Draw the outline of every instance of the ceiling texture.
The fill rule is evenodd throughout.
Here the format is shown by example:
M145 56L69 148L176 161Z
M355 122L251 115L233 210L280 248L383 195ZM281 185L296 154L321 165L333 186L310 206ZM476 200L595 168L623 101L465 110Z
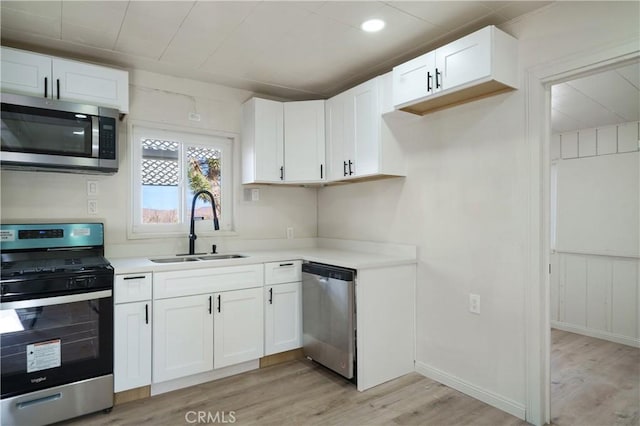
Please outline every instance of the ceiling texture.
M296 100L326 98L391 69L396 65L490 24L499 25L554 3L549 1L205 1L9 1L1 0L0 4L2 44L57 55L132 69L140 69L234 87L277 99ZM637 64L553 86L552 128L554 132L639 120L639 68ZM387 25L380 33L364 33L359 25L368 18L381 18Z
M2 44L128 68L135 68L231 86L274 97L293 100L327 98L345 89L389 70L394 66L445 43L490 24L498 25L552 3L548 1L241 1L7 1L0 2ZM364 33L359 25L368 18L382 18L387 25L380 33Z
M640 65L635 63L586 77L580 78L552 86L552 99L551 124L553 133L559 133L588 128L592 128L628 122L640 121Z

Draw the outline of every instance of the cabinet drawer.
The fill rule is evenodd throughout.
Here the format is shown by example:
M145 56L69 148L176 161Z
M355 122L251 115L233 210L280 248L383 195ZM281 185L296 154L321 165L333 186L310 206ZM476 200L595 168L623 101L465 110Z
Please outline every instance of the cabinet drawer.
M298 260L293 261L289 261L265 263L265 285L294 282L301 281L301 267L302 261Z
M167 298L243 289L263 286L264 278L262 264L187 270L154 273L153 284L153 292L154 300Z
M114 303L124 303L148 300L150 300L152 295L152 273L144 273L120 275L115 275L115 282L114 295L115 293Z

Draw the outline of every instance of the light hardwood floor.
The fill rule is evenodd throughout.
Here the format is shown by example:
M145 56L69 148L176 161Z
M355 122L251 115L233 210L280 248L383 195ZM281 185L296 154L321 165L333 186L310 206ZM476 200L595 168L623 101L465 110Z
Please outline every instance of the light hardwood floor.
M527 425L523 421L416 373L413 373L363 392L358 392L354 385L306 360L298 360L261 369L209 383L117 406L108 414L99 413L79 418L64 424L73 425L186 425L198 414L186 414L191 411L211 412L212 416L224 412L228 423L232 411L236 425L430 425L438 426L451 425ZM222 417L218 417L218 423L222 423Z
M560 426L578 426L640 425L640 349L563 331L553 329L551 333L552 346L551 363L551 406L552 424Z
M199 411L218 417L216 423L230 422L232 411L236 425L413 425L443 426L464 425L527 425L523 421L416 373L411 374L363 392L358 392L353 385L323 368L303 359L268 367L217 381L116 406L110 414L99 413L68 421L65 425L192 425ZM560 426L588 426L639 425L640 350L626 346L552 329L552 404L553 424Z

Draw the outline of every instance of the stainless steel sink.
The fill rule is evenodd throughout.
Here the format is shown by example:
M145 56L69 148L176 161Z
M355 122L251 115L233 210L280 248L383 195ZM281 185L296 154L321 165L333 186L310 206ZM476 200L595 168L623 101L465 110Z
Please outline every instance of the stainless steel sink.
M178 256L171 258L166 258L148 259L152 262L157 263L178 263L200 261L216 260L220 260L242 258L247 257L242 255L236 254L211 254L213 255L195 256Z
M148 259L151 261L155 263L177 263L188 262L199 261L200 259L193 257L177 257L173 258L168 258Z
M247 256L245 256L237 254L215 254L211 255L201 256L196 257L201 260L219 260L230 259L243 258Z

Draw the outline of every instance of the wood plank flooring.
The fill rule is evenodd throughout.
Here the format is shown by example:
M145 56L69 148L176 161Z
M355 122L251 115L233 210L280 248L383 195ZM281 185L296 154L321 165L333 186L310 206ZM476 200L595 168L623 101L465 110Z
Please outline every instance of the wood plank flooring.
M407 375L364 392L358 392L351 383L303 358L205 384L119 405L109 414L97 413L69 421L64 425L179 425L196 424L198 412L210 413L208 424L230 422L232 413L236 425L427 425L432 426L477 425L526 425L523 421L416 373ZM640 349L630 347L557 330L552 330L552 424L560 426L640 425Z
M563 331L552 329L551 336L552 343L551 364L551 410L552 424L560 426L578 425L583 426L640 425L640 349Z
M218 413L218 423L222 423L222 412L229 423L231 411L238 425L477 425L527 425L523 421L416 373L408 375L361 393L349 382L305 359L285 363L200 385L117 406L108 414L99 413L86 416L64 423L70 425L186 425L198 415L189 411L203 411L214 416Z

